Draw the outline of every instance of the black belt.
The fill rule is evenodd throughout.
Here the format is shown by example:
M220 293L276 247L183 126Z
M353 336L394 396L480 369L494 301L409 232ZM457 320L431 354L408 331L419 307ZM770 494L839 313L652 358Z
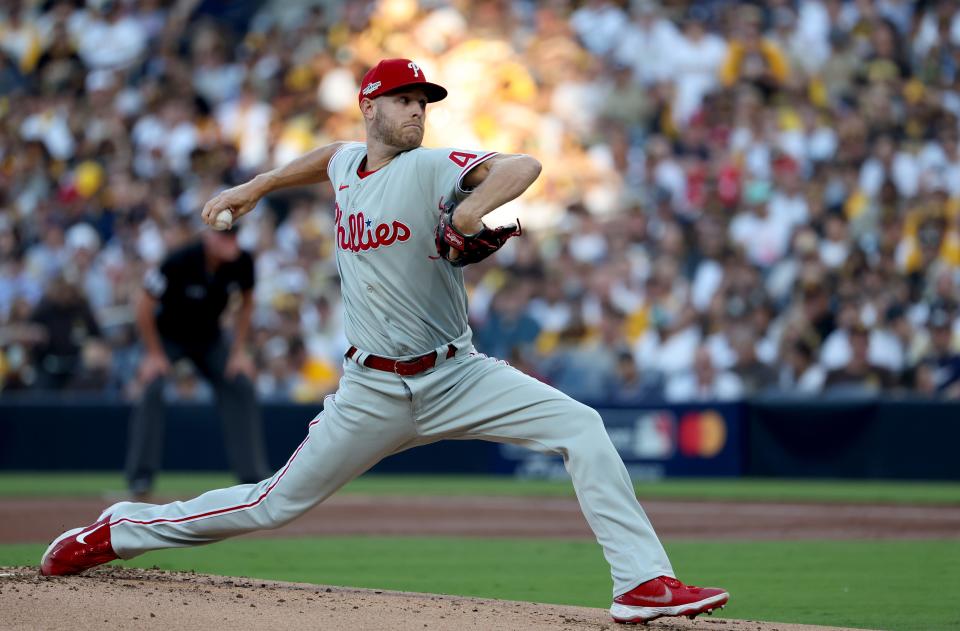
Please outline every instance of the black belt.
M364 366L378 370L394 373L400 376L412 376L433 368L436 364L438 354L436 350L409 360L400 361L373 355L368 355L363 362ZM446 355L447 359L454 357L458 348L449 343ZM349 359L359 350L352 345L344 355Z

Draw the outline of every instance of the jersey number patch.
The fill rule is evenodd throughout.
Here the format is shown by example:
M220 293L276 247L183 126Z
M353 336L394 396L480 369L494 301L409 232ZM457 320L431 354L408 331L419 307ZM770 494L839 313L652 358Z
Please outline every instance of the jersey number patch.
M477 154L475 154L457 151L453 151L448 156L451 160L461 168L466 166L469 162L477 157Z

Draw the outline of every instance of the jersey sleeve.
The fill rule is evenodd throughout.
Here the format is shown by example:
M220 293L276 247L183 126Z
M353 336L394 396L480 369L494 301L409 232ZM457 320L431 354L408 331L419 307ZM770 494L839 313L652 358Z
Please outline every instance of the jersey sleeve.
M425 154L426 162L426 169L429 174L431 183L438 196L447 196L454 195L458 200L473 192L463 184L463 179L473 168L495 156L498 152L493 152L451 148L429 149Z
M144 290L152 297L157 300L162 300L168 289L170 284L170 280L173 275L173 270L176 264L176 259L168 257L158 266L150 268L144 275L143 286Z
M351 142L345 142L341 146L331 157L327 165L327 175L332 185L336 188L345 178L347 174L348 162L347 156L358 147L362 147L363 143Z

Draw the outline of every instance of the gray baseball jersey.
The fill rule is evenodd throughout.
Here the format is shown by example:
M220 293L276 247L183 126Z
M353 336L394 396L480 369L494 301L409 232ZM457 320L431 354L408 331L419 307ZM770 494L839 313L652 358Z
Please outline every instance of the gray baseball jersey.
M258 484L214 490L188 501L159 505L121 503L107 509L114 552L126 560L150 550L206 543L261 529L278 527L305 512L386 456L443 439L479 439L512 444L562 456L583 511L610 564L614 595L623 594L649 579L674 572L652 526L635 498L632 482L597 412L499 360L476 353L470 342L462 271L437 257L434 240L440 205L458 190L467 171L495 154L445 149L417 149L400 154L380 170L364 175L357 172L367 149L362 143L348 143L333 156L327 167L336 195L337 262L342 279L347 338L361 352L344 361L344 373L336 393L325 399L322 412L309 424L308 435L282 468ZM438 349L435 366L414 375L402 375L364 365L364 356L371 354L396 358L422 354ZM452 342L457 352L446 352Z
M329 161L328 174L336 194L336 259L340 275L345 314L345 331L348 341L362 351L388 357L403 357L422 354L452 342L461 347L469 342L470 333L467 318L467 301L462 270L437 258L434 238L441 205L453 197L465 195L461 181L468 171L496 154L492 152L419 148L399 154L385 166L371 173L361 175L358 170L366 154L366 144L346 143Z

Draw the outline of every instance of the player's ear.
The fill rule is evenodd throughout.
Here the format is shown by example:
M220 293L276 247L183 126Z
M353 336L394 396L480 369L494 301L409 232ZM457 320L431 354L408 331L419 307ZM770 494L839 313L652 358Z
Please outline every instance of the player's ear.
M373 100L368 98L361 99L360 106L361 112L365 120L373 120L376 106Z

